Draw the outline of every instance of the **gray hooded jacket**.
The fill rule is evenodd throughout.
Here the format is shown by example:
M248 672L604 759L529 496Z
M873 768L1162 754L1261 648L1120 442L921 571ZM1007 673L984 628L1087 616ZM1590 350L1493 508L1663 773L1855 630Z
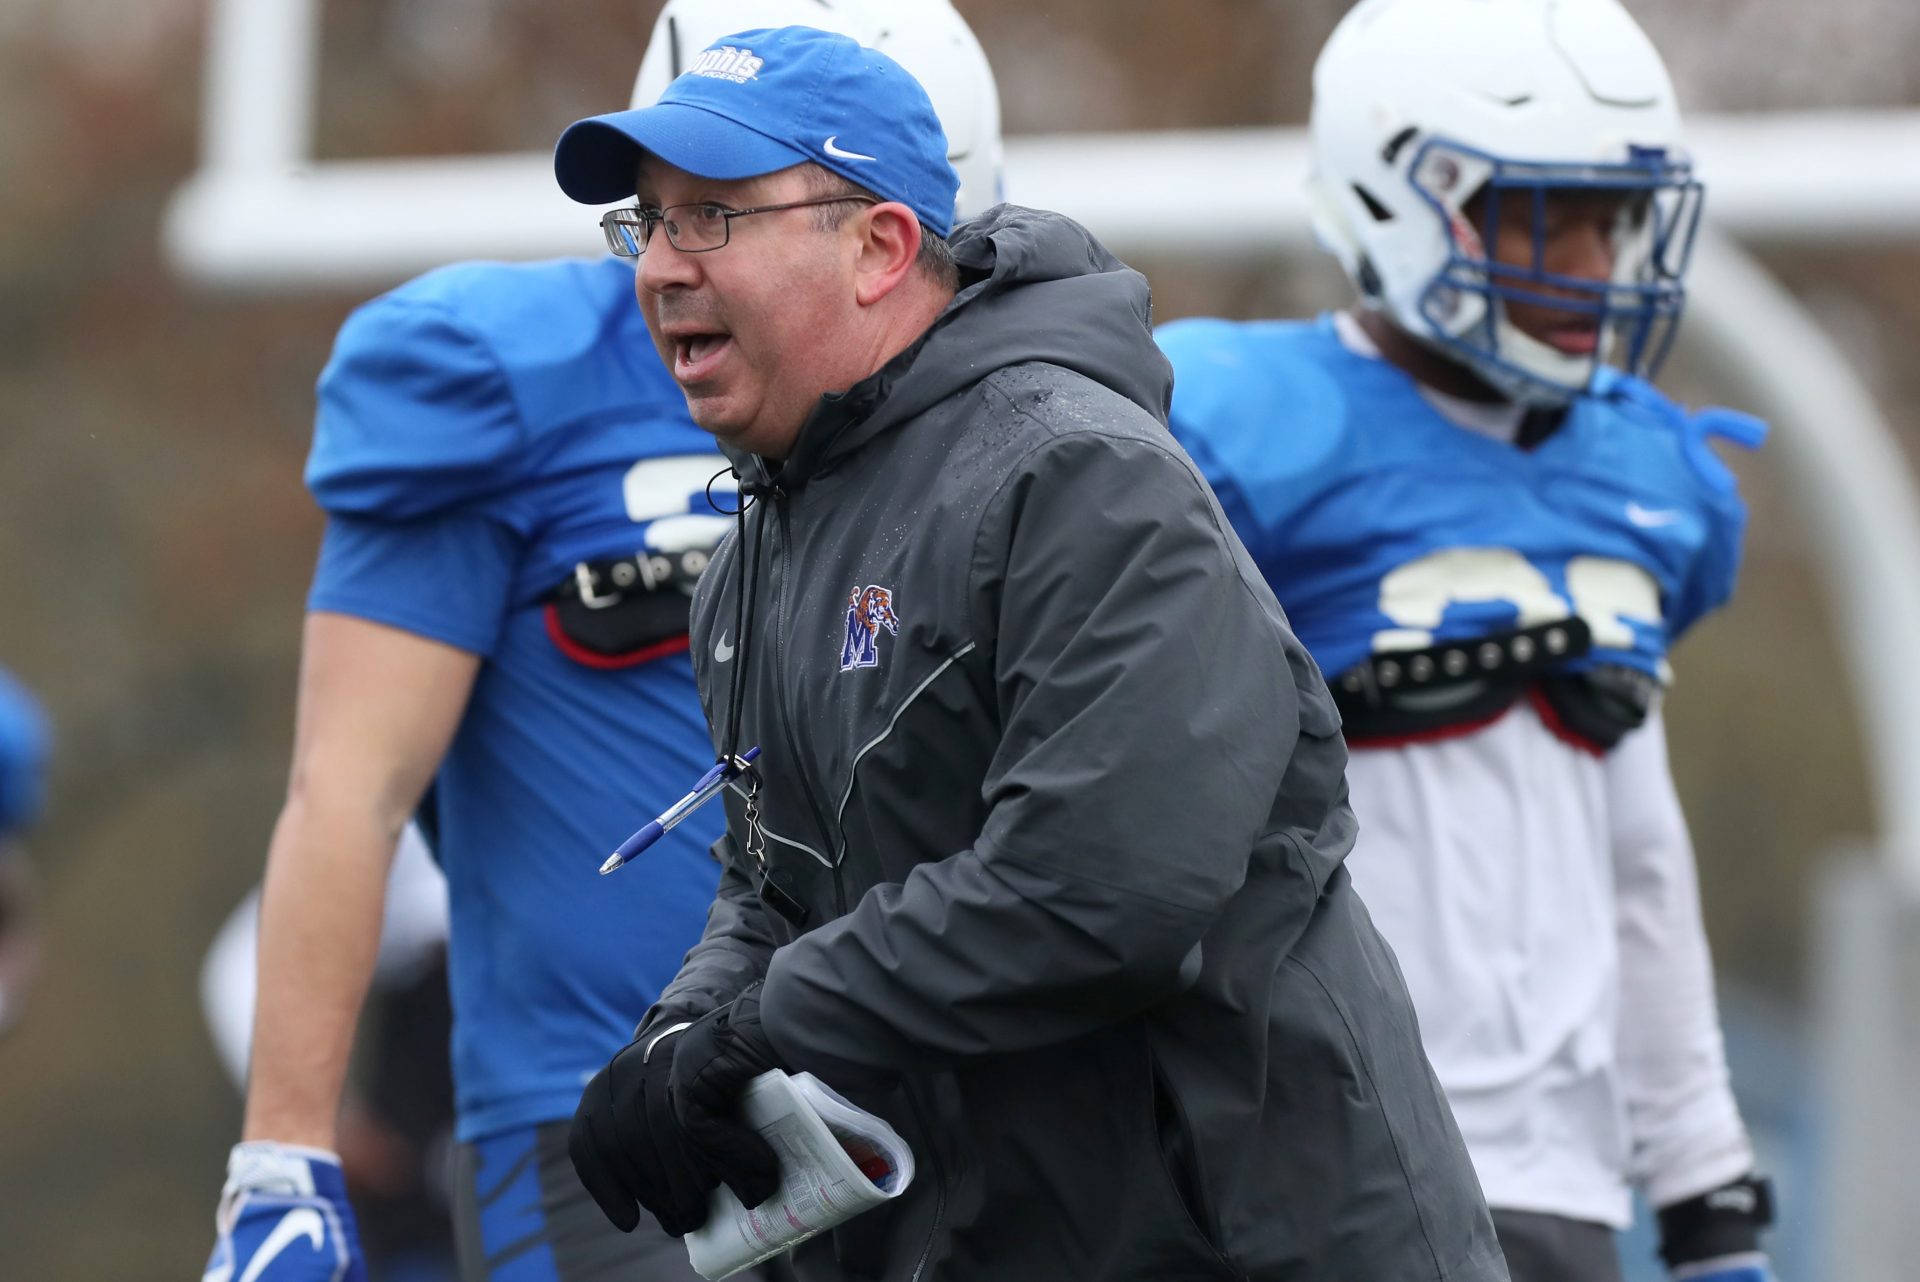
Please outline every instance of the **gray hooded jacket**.
M1340 866L1354 836L1338 721L1322 679L1192 465L1164 429L1171 371L1151 341L1147 284L1066 218L1005 206L955 234L965 287L919 343L847 394L823 398L776 476L744 459L746 481L768 486L703 577L691 623L697 678L718 748L761 746L757 857L740 789L729 795L723 881L704 936L647 1021L707 1011L764 975L763 1020L777 1051L890 1119L916 1149L920 1173L908 1194L795 1251L800 1277L992 1282L1217 1279L1395 1281L1506 1278L1468 1156L1424 1057L1402 977Z

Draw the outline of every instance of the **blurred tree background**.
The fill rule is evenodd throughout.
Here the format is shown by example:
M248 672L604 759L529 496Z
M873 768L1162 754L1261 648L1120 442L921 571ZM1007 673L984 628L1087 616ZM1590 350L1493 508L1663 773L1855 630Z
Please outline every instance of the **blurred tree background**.
M44 883L51 955L29 1018L0 1048L0 1276L32 1280L196 1277L239 1104L213 1057L197 1008L197 969L213 930L258 872L284 782L302 600L321 523L300 485L314 379L354 295L208 295L173 280L158 255L158 213L195 161L203 0L0 0L0 660L42 694L58 726L52 809L31 842ZM1857 736L1820 575L1787 501L1794 482L1766 456L1738 460L1755 512L1742 595L1681 650L1671 716L1675 763L1700 847L1710 926L1724 976L1793 1010L1803 1005L1813 887L1837 837L1870 834ZM651 0L328 0L320 91L320 150L324 158L541 149L573 118L623 104L657 4ZM958 0L998 69L1009 133L1286 123L1304 120L1310 65L1345 0ZM1899 105L1920 102L1920 7L1906 0L1627 1L1668 53L1691 111ZM1920 437L1920 369L1902 339L1920 328L1920 246L1901 250L1799 252L1769 260L1857 356L1911 447ZM1170 257L1139 262L1156 283L1158 316L1292 314L1341 301L1336 271L1259 262L1201 270ZM1684 339L1671 382L1688 396L1742 405L1741 388L1709 385L1690 369Z

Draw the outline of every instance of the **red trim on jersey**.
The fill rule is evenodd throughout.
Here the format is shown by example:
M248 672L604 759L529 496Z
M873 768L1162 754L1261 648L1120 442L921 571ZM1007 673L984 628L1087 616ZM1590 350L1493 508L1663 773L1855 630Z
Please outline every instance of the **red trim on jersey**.
M1510 704L1490 715L1482 718L1401 735L1360 738L1347 737L1349 749L1392 749L1416 744L1443 741L1467 736L1490 726L1506 716L1516 705Z
M1539 718L1549 731L1564 742L1597 758L1605 759L1607 750L1589 738L1579 733L1566 724L1538 685L1533 685L1528 692L1528 698Z
M1517 705L1511 705L1487 717L1403 735L1362 738L1348 737L1349 749L1388 749L1465 737L1488 727L1500 720ZM1527 701L1543 724L1556 738L1579 750L1601 759L1607 757L1607 749L1568 726L1537 684L1527 688Z
M681 634L625 654L608 656L588 649L567 637L560 627L556 604L548 603L544 611L545 626L550 639L567 657L586 666L603 670L617 670L635 666L669 655L690 650L690 634Z

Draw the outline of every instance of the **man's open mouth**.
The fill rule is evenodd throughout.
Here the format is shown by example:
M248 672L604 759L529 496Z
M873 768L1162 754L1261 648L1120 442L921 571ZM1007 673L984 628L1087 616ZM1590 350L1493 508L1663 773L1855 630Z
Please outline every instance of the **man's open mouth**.
M680 334L674 337L673 375L682 382L695 382L709 376L731 346L731 335L720 332Z

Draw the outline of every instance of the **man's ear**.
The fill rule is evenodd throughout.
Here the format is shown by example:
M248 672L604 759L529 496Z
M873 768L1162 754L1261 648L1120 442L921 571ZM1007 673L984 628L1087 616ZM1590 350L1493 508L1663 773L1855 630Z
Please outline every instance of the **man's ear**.
M873 305L892 293L911 271L919 252L923 233L917 218L909 207L899 202L884 202L866 208L855 222L859 239L855 254L855 278L856 300L861 307Z

